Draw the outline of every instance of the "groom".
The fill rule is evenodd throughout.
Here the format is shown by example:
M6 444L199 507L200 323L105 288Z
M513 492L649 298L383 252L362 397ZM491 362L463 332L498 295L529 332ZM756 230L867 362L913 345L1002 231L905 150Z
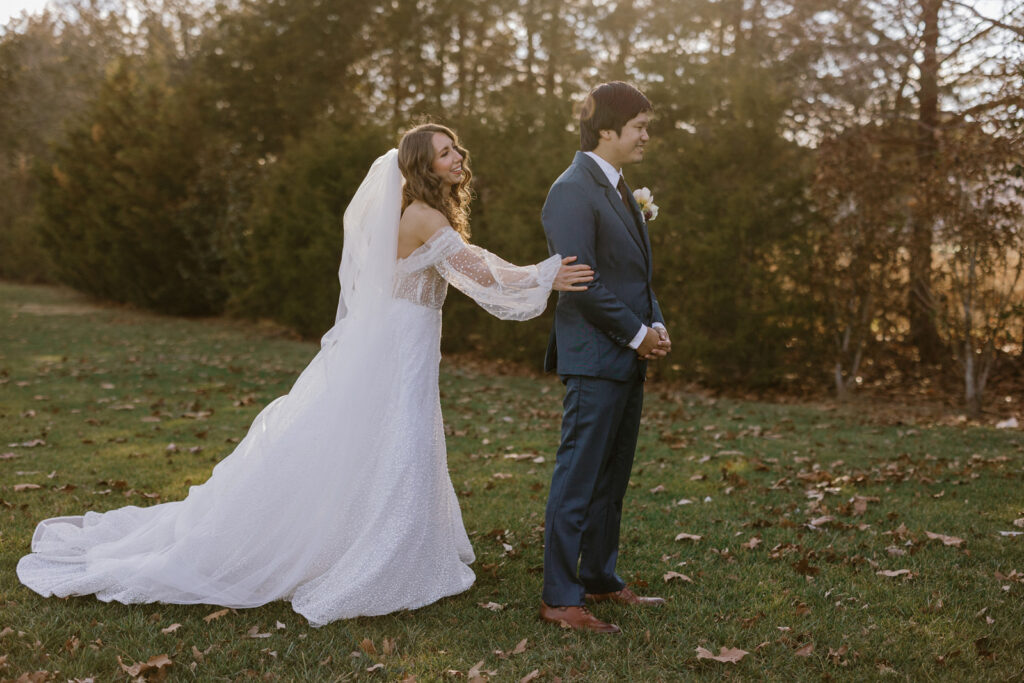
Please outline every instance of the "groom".
M550 252L578 256L577 262L590 265L596 273L584 292L560 292L544 369L557 371L566 387L560 442L546 510L542 619L576 629L616 634L620 628L595 618L585 607L585 602L612 601L626 605L663 604L663 599L637 596L615 572L623 498L628 484L640 422L647 361L664 357L672 347L652 285L651 249L644 218L622 175L622 166L642 161L652 105L639 90L621 81L599 84L588 95L580 113L581 147L569 168L552 185L541 214Z

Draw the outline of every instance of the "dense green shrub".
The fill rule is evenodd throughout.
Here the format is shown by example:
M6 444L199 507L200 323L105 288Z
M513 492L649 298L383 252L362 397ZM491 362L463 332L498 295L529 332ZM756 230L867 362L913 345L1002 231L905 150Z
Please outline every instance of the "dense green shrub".
M53 165L39 167L41 232L61 280L77 288L102 297L172 313L203 314L221 311L226 295L220 276L223 265L218 230L224 187L208 157L216 154L217 144L201 124L201 106L189 96L177 96L161 68L126 58L115 66L86 115L70 126L66 140L56 147Z

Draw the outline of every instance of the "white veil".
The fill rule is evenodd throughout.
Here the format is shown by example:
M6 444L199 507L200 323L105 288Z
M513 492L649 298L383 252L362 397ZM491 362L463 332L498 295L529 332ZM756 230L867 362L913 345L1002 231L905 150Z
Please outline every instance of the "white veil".
M322 346L335 343L349 328L366 324L367 317L380 312L391 297L396 264L398 225L401 213L401 198L403 179L399 169L397 149L392 149L375 160L344 213L344 243L339 275L341 289L335 324L321 339Z

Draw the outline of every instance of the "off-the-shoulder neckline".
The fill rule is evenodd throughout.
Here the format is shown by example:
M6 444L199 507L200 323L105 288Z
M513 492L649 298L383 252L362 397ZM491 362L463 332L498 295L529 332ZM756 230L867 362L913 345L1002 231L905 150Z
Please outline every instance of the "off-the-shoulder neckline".
M437 239L439 235L448 231L455 231L451 226L444 226L431 235L425 242L417 247L406 256L397 258L397 263L401 263L407 261L430 244Z

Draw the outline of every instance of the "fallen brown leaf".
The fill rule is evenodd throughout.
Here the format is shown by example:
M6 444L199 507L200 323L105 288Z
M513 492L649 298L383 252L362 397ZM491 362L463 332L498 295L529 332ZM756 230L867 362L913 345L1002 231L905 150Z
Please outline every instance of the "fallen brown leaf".
M120 656L117 656L117 660L121 669L130 676L134 678L144 674L154 675L158 680L163 678L166 674L165 669L173 665L172 660L165 654L160 654L150 658L145 662L138 662L131 666L124 664Z
M667 571L663 576L663 581L667 583L674 580L678 580L689 583L693 583L691 578L684 574L673 571Z
M268 632L259 632L259 625L253 625L247 632L247 636L251 638L261 639L264 638L269 638L272 634Z
M519 683L529 683L540 677L540 673L539 669L535 669L529 673L525 676L520 679Z
M810 565L808 557L804 556L797 562L790 565L800 574L806 576L815 576L820 572L820 568L816 567Z
M675 541L687 540L692 541L700 541L703 537L700 535L696 535L683 532L676 535Z
M944 545L949 546L958 547L965 542L964 539L956 537L925 531L926 536L930 539L935 540L940 540Z
M858 496L853 497L851 500L854 508L853 513L856 516L860 516L866 513L868 504L870 502L880 502L879 497L869 496Z
M698 646L696 649L697 659L708 659L725 663L737 663L745 656L750 653L737 648L728 648L721 646L719 655L715 655L705 648Z
M876 572L876 575L887 577L893 577L906 576L908 579L913 577L912 572L908 569L899 569L897 570L881 570Z
M17 484L12 487L15 492L21 492L23 491L40 489L42 487L37 484Z
M174 632L181 627L181 623L175 623L165 628L161 629L161 633L166 634L170 634Z
M208 623L220 618L226 615L230 610L226 608L214 612L207 615L203 618L204 622Z
M485 603L478 603L478 606L482 607L491 611L501 611L505 606L498 603L492 602L487 602Z
M469 669L466 675L470 683L481 683L487 680L483 675L482 669L485 662L485 660L481 660ZM497 672L486 672L487 674L492 675Z
M809 642L796 650L794 653L795 656L802 657L809 657L813 652L815 647L813 642Z

